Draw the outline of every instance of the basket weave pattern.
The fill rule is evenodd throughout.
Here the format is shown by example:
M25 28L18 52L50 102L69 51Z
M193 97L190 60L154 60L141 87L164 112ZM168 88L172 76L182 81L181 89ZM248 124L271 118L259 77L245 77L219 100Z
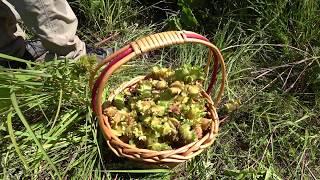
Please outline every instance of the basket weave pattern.
M137 40L124 47L108 57L97 66L90 77L90 86L92 89L92 107L99 120L99 125L110 148L117 156L152 163L162 164L169 163L178 163L186 161L199 154L213 143L218 133L219 121L215 106L219 103L224 89L224 84L226 80L226 72L223 58L218 48L212 44L204 37L196 33L185 31L169 31L148 36ZM210 50L208 61L205 71L209 71L208 70L213 56L214 61L214 65L210 83L206 92L203 89L201 94L207 101L207 110L212 118L210 131L200 139L177 149L161 151L157 151L145 149L140 149L125 143L112 133L108 118L103 112L102 101L102 96L106 83L114 71L127 62L135 57L147 52L157 49L177 44L183 44L186 43L199 43L207 46ZM121 92L126 88L136 83L145 78L145 76L139 76L123 84L110 94L107 100L107 104L111 102L115 96ZM221 73L221 79L220 88L216 96L214 102L211 98L210 94L216 81L217 74L220 67ZM106 65L102 70L95 80L95 76L104 65Z

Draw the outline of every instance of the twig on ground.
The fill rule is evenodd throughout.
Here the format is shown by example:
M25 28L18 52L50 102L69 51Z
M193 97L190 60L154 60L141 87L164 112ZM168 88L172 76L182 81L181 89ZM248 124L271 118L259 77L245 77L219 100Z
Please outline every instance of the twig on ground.
M294 86L300 78L305 71L306 71L308 67L312 65L314 61L313 61L309 63L302 71L296 79L293 84L291 84L289 88L285 90L286 93L290 91Z
M294 66L293 65L290 69L290 70L288 74L282 87L282 89L284 89L286 85L291 73Z
M118 174L117 173L114 179L115 180L119 179L118 178Z
M279 77L280 76L285 73L283 71L280 75L275 78L268 84L261 89L254 95L248 99L248 100L243 103L244 104L250 101L251 100L261 92L264 90L276 81Z
M256 166L255 165L263 160L267 152L267 150L269 146L273 141L273 136L274 130L271 134L267 144L264 150L264 152L260 159L253 164L252 166Z
M271 72L276 69L287 67L292 67L292 66L301 64L308 61L312 60L311 65L316 59L320 59L320 56L316 56L314 57L306 58L299 61L294 62L286 64L281 65L279 66L275 66L267 68L262 68L262 70L260 70L252 72L252 74L259 73L266 71Z
M307 69L309 67L318 59L320 58L319 56L314 56L316 57L306 58L295 62L282 65L278 66L274 66L269 68L263 68L260 70L259 70L252 72L252 74L261 73L261 74L254 78L252 79L254 80L258 79L264 76L265 76L271 72L272 72L277 69L281 68L290 67L289 73L288 74L286 78L282 87L283 90L287 84L291 74L294 67L295 66L306 62L310 60L313 60L307 64L301 72L296 79L293 84L289 85L291 86L285 90L285 92L289 92L295 85ZM278 75L277 78L280 76L283 82L282 75L285 71ZM252 99L251 97L250 99Z
M227 116L223 117L220 121L219 119L219 124L224 124L229 117L230 116Z
M104 44L108 42L119 35L121 33L118 32L114 32L116 33L112 34L109 36L105 38L99 42L93 45L96 47L99 47Z
M305 163L306 157L304 153L303 157L301 171L301 175L300 179L303 180L304 178L305 168L306 164Z
M251 46L264 46L279 47L286 47L296 50L305 54L309 54L308 52L303 50L296 47L290 46L291 45L281 44L238 44L240 45L235 45L227 47L222 49L221 51L226 51L226 50L238 47Z
M253 80L258 79L263 76L267 74L269 74L267 73L274 71L271 69L269 69L267 70L261 74L254 78L255 79Z
M314 180L317 180L316 176L315 176L308 166L306 166L306 168L309 172Z

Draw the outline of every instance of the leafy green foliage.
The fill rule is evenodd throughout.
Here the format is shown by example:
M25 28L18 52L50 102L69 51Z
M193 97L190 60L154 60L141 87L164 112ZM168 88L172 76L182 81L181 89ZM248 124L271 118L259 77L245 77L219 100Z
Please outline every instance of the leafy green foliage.
M177 3L180 9L180 13L176 16L169 19L167 23L171 26L179 29L188 28L194 29L194 28L199 26L199 23L196 17L193 12L193 9L196 4L199 5L199 2L204 1L200 0L194 0L196 1L190 0L178 0Z
M1 170L5 169L4 174L0 175L5 179L20 176L37 179L42 178L51 178L56 179L69 176L74 172L78 172L75 167L82 163L90 161L91 165L95 165L95 160L98 156L97 142L95 137L91 138L93 134L88 134L92 129L92 133L97 132L94 127L85 127L82 125L91 122L91 111L86 107L89 103L87 84L90 66L83 66L83 61L81 60L76 63L67 61L54 61L43 64L37 64L27 69L1 69L0 87L9 90L9 96L3 96L1 103L6 99L7 105L0 109L0 118L7 117L7 124L8 128L1 129L0 134L2 138L0 151L2 155L1 164ZM75 147L82 144L86 144L85 148L74 153ZM93 166L86 170L88 173L93 171ZM18 153L18 157L14 159L16 151ZM65 157L71 157L71 152L73 157L69 159ZM82 155L84 158L77 158ZM87 61L91 57L86 57ZM22 167L20 162L24 162ZM12 141L14 146L9 143ZM97 62L91 59L91 62Z
M198 26L199 24L197 20L192 11L192 10L187 3L182 0L179 0L181 1L177 4L181 7L181 14L180 21L182 25L187 27Z

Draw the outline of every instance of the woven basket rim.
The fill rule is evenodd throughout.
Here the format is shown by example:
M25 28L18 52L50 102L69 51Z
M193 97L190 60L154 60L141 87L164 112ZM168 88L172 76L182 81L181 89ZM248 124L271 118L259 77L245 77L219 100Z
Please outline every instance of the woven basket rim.
M150 35L136 40L128 44L114 53L107 57L100 63L95 68L90 74L89 85L92 90L92 108L98 117L100 129L101 129L109 147L117 156L137 160L154 163L173 163L182 162L192 158L202 152L206 148L212 144L218 134L219 124L219 118L215 107L219 104L224 91L227 77L226 67L220 50L207 39L199 34L189 31L168 31ZM202 93L208 102L208 106L207 111L210 111L212 118L212 130L200 140L194 142L191 146L184 149L179 148L178 150L155 151L147 149L140 149L129 145L123 142L112 133L110 125L104 114L103 109L104 99L102 98L107 83L112 74L123 65L132 59L145 53L158 49L174 45L184 44L186 43L194 43L204 45L210 49L206 66L204 70L206 75L208 73L211 65L213 63L212 71L207 91ZM217 84L217 76L218 72L221 72L221 79L218 90L215 95L214 101L211 101L213 97L209 96L215 84ZM104 70L100 71L101 67Z

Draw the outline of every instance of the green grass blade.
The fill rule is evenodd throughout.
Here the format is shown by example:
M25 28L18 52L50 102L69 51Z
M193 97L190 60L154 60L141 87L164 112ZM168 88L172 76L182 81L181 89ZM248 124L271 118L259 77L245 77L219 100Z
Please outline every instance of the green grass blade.
M44 73L44 71L35 70L25 69L11 69L0 67L0 72L3 74L7 73L5 72L10 72L20 75L36 76L39 77L45 77L49 78L53 76L50 74Z
M3 174L2 178L5 179L9 179L8 176L9 178L9 174L6 165L7 167L7 161L9 153L8 151L5 155L4 160L0 162L2 163L0 164L2 168L2 172ZM0 177L1 179L1 175Z
M61 177L58 170L55 166L51 159L50 158L47 154L42 145L38 139L35 135L27 121L21 111L18 105L15 93L12 91L10 96L12 104L14 108L14 109L22 122L31 136L33 140L34 140L44 157L45 158L56 173L57 174L59 179L61 179Z
M63 91L64 90L60 89L59 99L58 106L54 120L52 124L51 129L53 128L59 116L60 111L61 107L62 99Z
M15 57L0 53L0 58L1 58L11 61L16 61L25 63L35 65L36 65L38 64L30 61Z
M171 170L167 169L143 169L139 170L106 170L107 172L114 173L168 173L172 172Z
M76 118L78 118L78 112L77 114L75 110L74 110L70 113L70 117L68 114L65 119L62 119L66 121L60 121L62 122L58 124L55 129L52 130L56 130L57 131L52 134L49 132L53 137L57 137L61 135L67 128L71 123L73 123ZM47 143L49 143L48 141Z
M9 135L16 152L18 155L18 156L22 162L26 170L28 171L31 169L28 166L28 164L19 147L16 141L15 134L14 136L14 131L12 125L12 112L11 110L7 116L7 124Z

